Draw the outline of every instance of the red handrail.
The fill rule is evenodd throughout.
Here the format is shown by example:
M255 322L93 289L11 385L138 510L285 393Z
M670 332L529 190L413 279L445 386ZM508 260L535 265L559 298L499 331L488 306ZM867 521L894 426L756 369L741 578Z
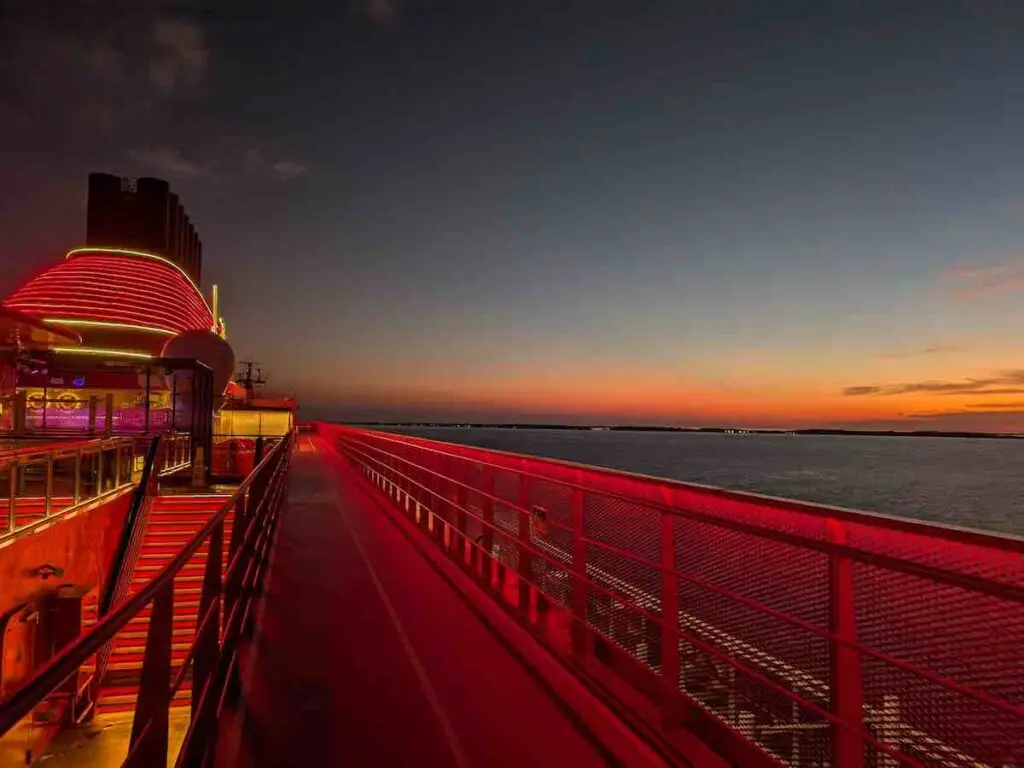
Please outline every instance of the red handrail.
M252 608L261 591L277 511L282 498L293 440L291 435L273 448L203 527L154 578L75 641L56 654L23 685L0 701L0 737L8 731L81 667L147 606L153 603L127 765L149 766L166 763L168 749L167 715L171 697L184 678L185 666L174 681L170 680L171 614L176 575L209 540L196 639L184 664L193 664L193 702L190 727L176 764L183 765L208 753L219 709L233 705L227 692L237 681L236 647L251 627ZM225 518L234 510L236 514L226 568L222 570L221 551ZM227 616L221 629L220 614L222 606Z
M561 459L534 456L489 448L481 448L394 433L344 428L354 432L361 431L374 434L375 439L419 447L436 455L459 459L472 458L474 462L508 470L511 465L495 460L500 457L517 464L530 464L573 472L583 472L589 477L603 477L650 486L655 489L670 488L691 492L712 499L770 506L774 510L795 512L823 519L838 519L870 524L888 530L937 536L964 543L972 543L1019 553L1024 551L1024 537L937 522L931 522L881 513L816 503L665 478L600 466L582 464ZM595 490L592 485L516 467L517 474L583 490ZM634 500L635 496L604 490L605 495ZM679 512L677 508L662 504L665 509ZM326 427L338 429L337 424ZM644 503L656 503L647 499Z
M614 670L663 705L712 715L708 738L742 764L756 760L736 740L758 743L762 758L800 765L1019 765L1024 755L1024 539L696 486L578 465L364 430L318 425L319 432L335 439L346 455L437 536L461 564L493 587L494 570L520 586L496 595L522 609L540 601L567 616L573 628L567 659L576 664L598 652L630 658ZM595 598L618 607L660 645L656 652L630 648L631 634L593 615ZM499 565L490 564L491 540L499 541L509 556ZM545 581L566 573L566 590L553 590ZM533 525L534 509L544 508L544 526ZM535 621L527 622L538 634L551 633Z

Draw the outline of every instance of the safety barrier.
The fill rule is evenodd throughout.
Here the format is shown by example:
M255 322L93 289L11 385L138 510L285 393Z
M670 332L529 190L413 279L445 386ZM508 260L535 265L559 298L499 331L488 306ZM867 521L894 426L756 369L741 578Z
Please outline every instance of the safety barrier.
M159 436L159 447L156 466L159 476L165 476L175 473L192 466L192 442L191 435L187 433L168 432Z
M213 436L211 454L211 474L220 479L230 479L244 477L250 472L257 458L258 443L263 443L259 450L267 450L284 438L279 435L224 435L215 433Z
M694 731L733 764L813 766L1024 766L1024 540L910 520L716 489L590 467L379 432L321 424L316 427L428 534L553 650L623 702L668 740L675 725Z
M154 501L159 490L159 479L161 467L175 460L176 448L172 439L163 440L159 436L152 439L145 457L145 464L138 484L134 492L132 501L111 569L110 577L106 581L98 606L98 616L102 618L125 602L129 594L131 583ZM98 698L100 682L104 679L113 645L113 638L98 651L93 676L86 681L91 687L90 695L85 699L85 706L92 707ZM86 712L75 712L75 720L81 718Z
M135 441L129 437L52 443L9 450L0 453L0 509L5 519L0 524L0 543L21 534L50 524L56 517L70 513L83 505L131 486L135 470Z
M231 721L240 689L239 645L252 632L257 602L263 588L273 534L287 476L293 438L289 436L274 447L175 558L127 600L116 606L69 646L60 651L17 690L0 700L0 736L6 733L82 667L94 663L95 656L134 618L149 613L139 689L125 766L167 765L169 734L168 714L171 702L186 681L191 680L191 704L188 727L175 766L205 765L213 756L221 726ZM180 666L172 666L173 610L177 588L175 576L199 554L203 567L195 640ZM225 520L234 514L230 543L224 541Z

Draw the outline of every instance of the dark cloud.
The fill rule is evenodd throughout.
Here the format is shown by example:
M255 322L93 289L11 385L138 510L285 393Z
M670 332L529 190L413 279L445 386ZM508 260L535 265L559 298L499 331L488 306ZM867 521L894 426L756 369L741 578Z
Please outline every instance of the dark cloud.
M390 26L397 22L399 11L399 0L355 0L352 5L353 11L358 15L380 26Z
M286 181L305 175L309 170L306 165L294 161L286 160L280 160L270 166L270 172L273 177L279 180Z
M152 26L153 52L150 62L150 79L153 85L166 92L172 92L180 88L195 87L205 75L210 53L205 44L203 30L199 25L178 19L161 18L154 21Z
M867 395L886 396L927 393L934 394L976 394L980 395L1017 393L1018 389L1012 385L1024 385L1024 369L1007 370L996 376L979 379L968 379L961 381L935 381L915 382L890 385L861 385L845 387L841 393L848 396L863 396Z
M105 130L128 121L137 121L161 103L191 92L203 82L211 56L202 26L177 14L182 4L174 2L123 4L98 0L39 0L35 2L12 2L3 7L0 28L0 135L7 140L4 125L30 129L41 123L64 123L80 131L91 126Z
M186 158L178 151L170 148L158 148L154 149L146 149L132 150L127 153L127 158L135 164L144 168L149 172L154 172L164 176L180 178L192 178L209 174L210 170L199 163Z

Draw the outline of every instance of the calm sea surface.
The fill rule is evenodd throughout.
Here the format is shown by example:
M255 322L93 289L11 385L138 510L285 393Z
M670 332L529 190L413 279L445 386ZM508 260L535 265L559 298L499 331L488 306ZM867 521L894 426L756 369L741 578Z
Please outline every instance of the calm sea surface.
M555 458L698 483L1024 535L1024 441L944 438L753 435L509 429L421 428L400 431L434 439Z

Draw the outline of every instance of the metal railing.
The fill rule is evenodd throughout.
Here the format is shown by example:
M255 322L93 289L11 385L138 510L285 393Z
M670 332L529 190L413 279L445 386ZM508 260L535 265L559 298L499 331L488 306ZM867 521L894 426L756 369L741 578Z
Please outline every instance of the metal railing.
M645 719L670 740L671 724L684 724L735 764L813 766L1024 766L1024 539L686 484L596 468L403 436L322 424L317 427L407 515L524 622L551 649L611 690L624 685L643 694L661 715Z
M129 437L96 440L52 443L0 452L0 508L4 518L0 525L0 543L22 533L40 528L88 503L131 486L135 471L134 441Z
M158 493L161 464L166 463L168 453L174 454L173 440L154 437L145 456L145 464L130 507L105 587L99 601L97 615L102 618L124 603L128 596L147 528L154 501ZM97 701L113 648L113 638L101 648L96 658L95 670L90 681L92 688L87 700L89 708ZM75 715L76 722L88 713L78 711Z
M160 476L164 476L175 473L192 465L192 444L191 435L187 433L171 433L161 435L159 441L159 448L157 456L157 471Z
M169 749L168 715L171 702L187 680L191 682L190 722L174 765L181 766L204 765L211 758L218 727L231 718L240 688L238 647L253 630L255 607L263 589L271 543L287 475L293 439L291 435L266 454L256 468L171 561L133 595L103 617L73 643L59 652L18 689L0 701L0 736L6 733L113 640L137 616L150 611L139 688L125 766L167 765ZM172 664L173 611L178 587L175 578L198 554L202 556L202 582L195 639L181 663ZM234 514L229 543L224 541L225 521Z
M210 462L212 475L224 479L243 477L253 468L257 453L257 443L262 441L262 450L268 450L284 438L279 435L256 435L223 434L213 433Z

